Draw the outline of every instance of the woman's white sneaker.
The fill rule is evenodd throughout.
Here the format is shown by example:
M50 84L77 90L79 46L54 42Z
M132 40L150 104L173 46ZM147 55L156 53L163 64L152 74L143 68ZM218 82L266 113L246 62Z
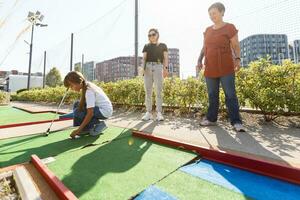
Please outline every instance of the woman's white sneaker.
M215 126L216 124L216 122L212 122L207 119L208 118L203 118L201 122L200 123L201 126Z
M151 119L152 119L152 114L150 112L146 112L142 118L143 121L147 121Z
M158 112L156 118L157 121L164 121L164 118L161 112Z
M238 123L237 123L233 125L234 129L238 132L246 132L246 130L242 124Z

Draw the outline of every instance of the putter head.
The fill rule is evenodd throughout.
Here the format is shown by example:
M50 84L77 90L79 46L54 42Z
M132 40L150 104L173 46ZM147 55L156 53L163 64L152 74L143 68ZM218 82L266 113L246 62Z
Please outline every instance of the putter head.
M45 132L45 136L48 136L50 132L50 128L47 128L49 129Z

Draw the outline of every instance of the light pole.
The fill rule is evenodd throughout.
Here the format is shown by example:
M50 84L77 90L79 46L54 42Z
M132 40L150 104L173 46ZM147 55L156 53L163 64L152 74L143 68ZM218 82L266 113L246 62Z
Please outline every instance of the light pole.
M30 88L31 69L32 55L33 44L33 40L34 26L37 26L44 27L48 25L39 23L43 20L44 16L38 11L35 12L37 13L29 12L27 18L27 19L31 24L32 29L31 32L31 40L30 47L29 60L28 77L27 86L27 90L31 89Z
M138 0L135 0L135 27L134 25L135 31L135 46L134 44L135 48L134 57L135 57L134 62L135 69L134 74L134 76L137 76L138 74L138 64L139 66L138 59Z

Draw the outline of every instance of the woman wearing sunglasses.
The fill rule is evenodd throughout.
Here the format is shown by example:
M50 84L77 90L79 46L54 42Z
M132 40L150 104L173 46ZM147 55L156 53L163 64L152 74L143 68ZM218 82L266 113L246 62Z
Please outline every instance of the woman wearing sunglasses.
M238 99L236 95L235 84L235 73L240 69L240 47L238 37L238 31L233 24L227 23L222 20L225 12L225 6L221 3L215 3L210 6L208 10L210 18L213 22L212 26L208 27L204 33L204 44L199 58L197 67L201 70L203 66L202 63L203 58L205 57L204 75L206 79L209 99L209 107L205 118L201 121L200 125L205 126L215 125L218 117L219 101L219 85L221 84L225 94L225 100L231 123L234 129L239 132L245 132L239 113L239 106Z
M159 37L159 33L157 29L149 29L148 35L149 43L144 46L143 50L144 72L145 99L146 109L147 111L142 118L142 120L147 121L152 119L152 94L153 82L155 86L156 98L156 108L157 112L156 119L158 121L163 121L164 119L162 113L162 99L163 79L168 76L168 50L166 44L158 42Z

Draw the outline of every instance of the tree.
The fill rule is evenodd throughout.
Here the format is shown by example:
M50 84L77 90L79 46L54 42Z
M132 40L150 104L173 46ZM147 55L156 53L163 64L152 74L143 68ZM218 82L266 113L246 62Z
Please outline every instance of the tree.
M74 65L74 70L78 72L82 72L81 69L82 71L81 67L81 63L78 63Z
M53 67L46 76L46 85L50 86L51 87L55 87L62 84L62 80L59 70L55 67Z

